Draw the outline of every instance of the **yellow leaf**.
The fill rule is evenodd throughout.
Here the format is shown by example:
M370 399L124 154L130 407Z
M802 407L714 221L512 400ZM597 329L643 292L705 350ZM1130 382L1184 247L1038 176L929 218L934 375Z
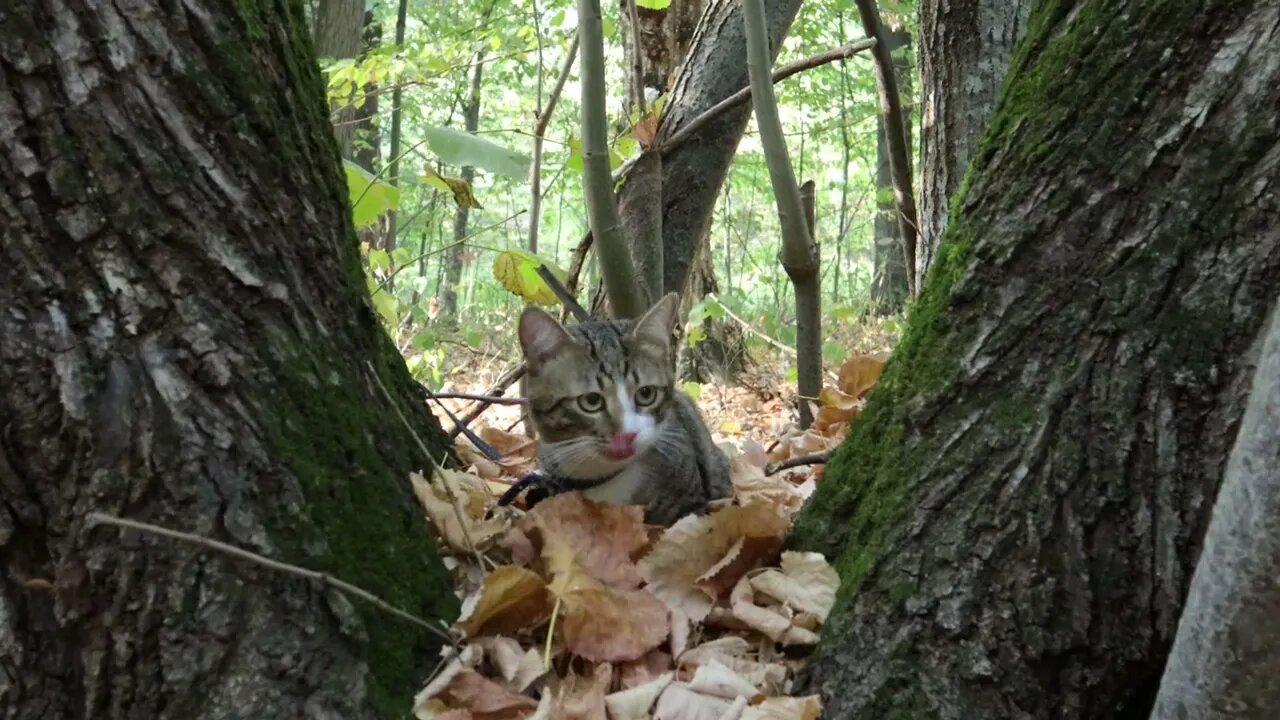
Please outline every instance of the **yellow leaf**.
M468 638L483 634L497 634L512 633L520 629L535 627L550 615L551 607L545 584L537 574L527 569L511 565L503 565L486 575L477 601L467 616L457 621L456 625Z
M857 355L848 358L841 366L838 373L838 383L840 391L855 398L859 398L864 394L877 382L886 360L883 356Z
M483 207L474 196L470 184L462 178L446 176L441 176L428 167L420 177L425 183L442 191L449 192L453 195L456 205L461 208L468 209L472 208L483 209Z
M529 302L542 305L554 305L559 299L537 272L539 265L545 264L553 275L563 283L567 277L566 273L557 266L534 255L518 249L508 249L496 255L493 267L494 276L504 288Z

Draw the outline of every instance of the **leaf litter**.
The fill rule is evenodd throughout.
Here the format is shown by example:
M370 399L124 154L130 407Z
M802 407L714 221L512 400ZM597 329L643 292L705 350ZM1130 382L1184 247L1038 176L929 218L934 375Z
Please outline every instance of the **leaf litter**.
M839 576L820 554L780 551L794 516L820 480L822 465L808 465L766 476L764 465L831 449L839 443L883 367L884 355L856 355L845 361L834 381L817 399L814 426L804 432L786 419L788 404L779 396L762 398L742 388L725 388L698 398L713 435L730 458L734 498L716 503L706 515L689 515L666 529L643 525L643 509L597 503L573 492L555 496L526 511L519 507L495 508L496 498L536 464L537 442L509 428L519 416L518 406L496 406L479 435L503 454L502 461L492 462L461 436L455 448L466 469L411 476L413 488L447 557L464 609L454 628L461 640L444 651L443 666L416 696L413 714L421 720L581 719L586 720L814 720L821 714L818 696L789 697L793 677L814 644L834 603ZM457 403L449 409L458 414L466 405Z

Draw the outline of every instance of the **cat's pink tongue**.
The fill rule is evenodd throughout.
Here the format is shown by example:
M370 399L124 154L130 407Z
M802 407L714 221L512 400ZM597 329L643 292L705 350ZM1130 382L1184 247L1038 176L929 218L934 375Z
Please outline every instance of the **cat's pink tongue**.
M635 441L638 433L633 432L617 432L611 437L605 453L609 458L617 460L625 459L635 454Z

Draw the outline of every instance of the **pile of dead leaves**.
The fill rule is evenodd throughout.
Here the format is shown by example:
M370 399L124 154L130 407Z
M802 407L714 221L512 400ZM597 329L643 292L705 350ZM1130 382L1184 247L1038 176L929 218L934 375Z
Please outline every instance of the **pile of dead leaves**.
M742 718L817 718L821 707L816 697L787 698L793 671L816 637L832 606L839 578L819 554L779 552L794 512L804 500L789 482L767 477L742 454L727 448L733 456L737 498L706 515L686 517L668 529L645 526L641 507L600 504L573 493L554 496L524 514L515 511L488 518L492 488L475 474L447 471L413 478L415 489L441 541L455 554L451 561L465 605L456 627L460 651L450 647L444 667L419 694L413 712L421 719L579 718L584 720Z
M412 476L414 488L448 557L464 612L453 628L459 640L415 700L417 718L496 720L542 718L594 720L813 719L822 711L817 697L788 697L792 681L834 603L838 576L820 555L780 551L792 519L820 479L820 466L767 476L765 465L829 450L842 439L884 366L884 356L857 355L848 359L814 405L815 425L804 432L782 417L782 401L759 406L749 429L731 417L711 423L731 461L734 496L706 515L686 517L668 529L644 526L642 508L599 504L572 492L545 500L530 511L495 507L497 497L534 466L538 444L525 436L488 425L479 429L481 438L503 457L492 461L463 438L455 448L467 471L437 470L430 477ZM767 422L775 439L767 448L753 436ZM722 414L745 401L721 392Z

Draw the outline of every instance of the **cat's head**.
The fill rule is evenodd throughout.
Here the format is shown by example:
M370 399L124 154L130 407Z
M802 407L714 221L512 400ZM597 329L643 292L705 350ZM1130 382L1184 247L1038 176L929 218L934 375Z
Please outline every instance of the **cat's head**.
M671 337L679 307L679 296L674 292L662 298L642 317L633 321L589 321L565 328L544 311L530 306L520 315L519 337L527 368L526 391L529 398L529 417L540 437L543 454L560 473L573 478L596 478L610 475L655 446L672 400L674 373L671 358Z

